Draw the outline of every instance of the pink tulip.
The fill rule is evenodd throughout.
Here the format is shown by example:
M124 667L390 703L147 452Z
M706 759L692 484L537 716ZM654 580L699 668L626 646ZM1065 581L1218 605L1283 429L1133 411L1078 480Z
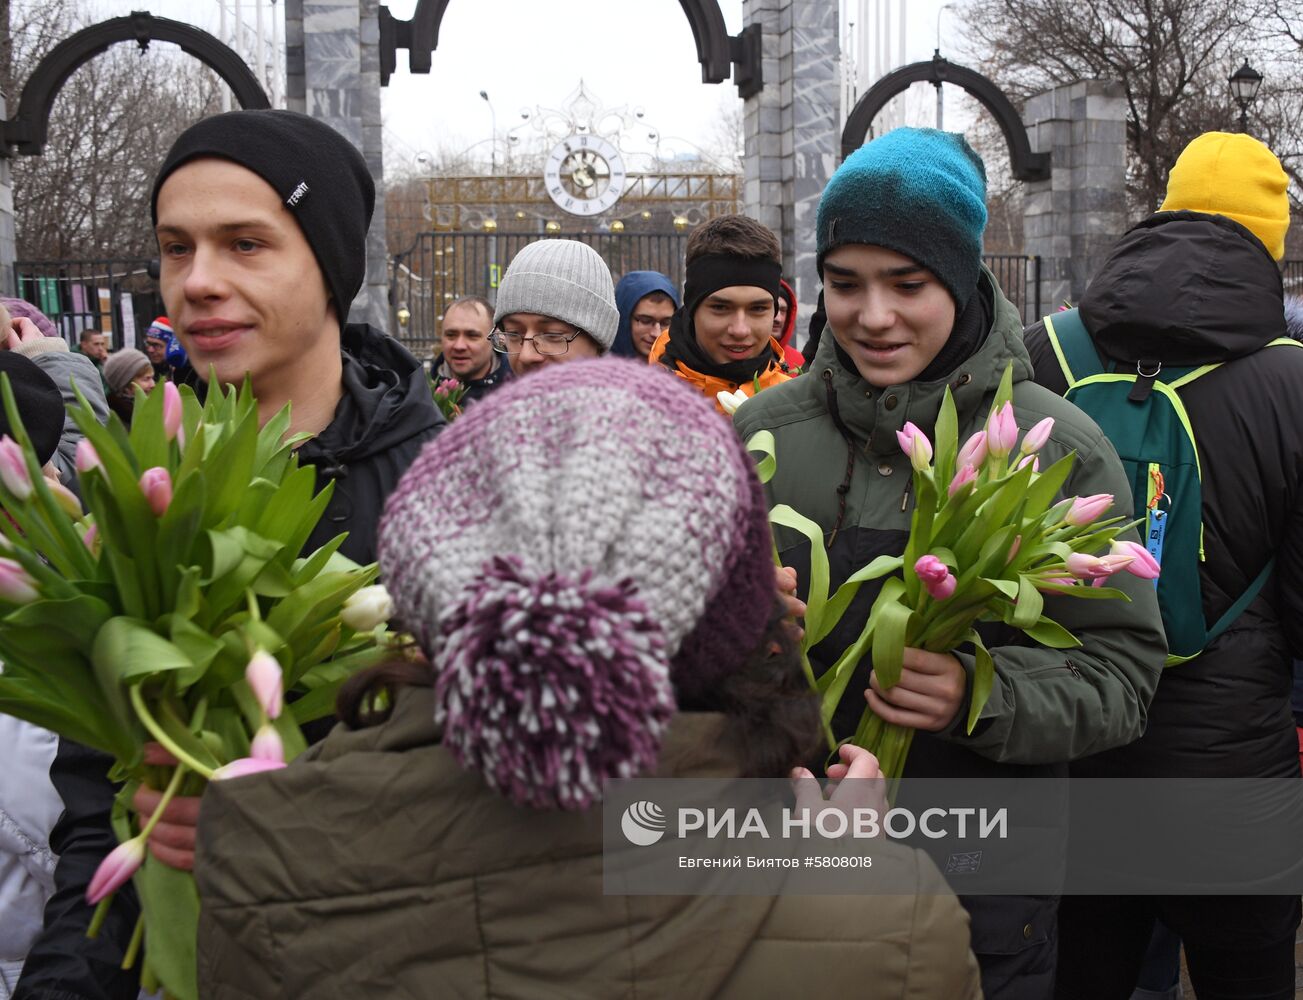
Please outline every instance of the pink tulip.
M89 905L95 905L125 884L141 866L145 858L146 847L145 840L138 836L119 845L100 863L86 890L86 900Z
M949 495L953 496L963 488L977 479L977 470L971 465L966 464L959 471L952 480L948 489Z
M282 668L276 659L264 651L259 650L251 659L246 668L245 677L253 692L268 717L272 719L278 718L282 710Z
M284 763L284 750L282 741L277 731L268 723L259 728L251 743L250 758L257 760Z
M1022 441L1020 449L1023 454L1031 454L1040 450L1048 441L1054 425L1054 418L1047 417L1040 421L1027 432Z
M1020 470L1030 465L1033 471L1038 473L1040 471L1039 460L1039 456L1032 454L1027 454L1020 459L1016 466L1016 470Z
M952 596L957 586L957 580L942 561L933 555L925 555L915 562L916 574L934 600L943 600Z
M0 599L13 604L25 604L37 600L39 596L35 579L17 562L11 559L0 558Z
M28 499L33 491L33 485L28 470L24 453L20 445L7 434L0 438L0 480L11 495L21 501Z
M1095 521L1112 506L1114 499L1113 495L1107 494L1098 494L1089 496L1073 498L1067 514L1063 517L1066 523L1076 526L1085 526Z
M979 468L984 462L987 455L987 435L985 431L979 431L970 437L958 453L957 462L960 466L969 465Z
M906 422L902 430L896 432L897 440L903 453L910 458L913 468L919 471L925 470L931 462L933 455L933 450L930 442L924 433L915 425L911 422Z
M139 485L155 515L161 517L169 507L173 496L173 486L170 475L166 469L161 467L152 467L142 474Z
M1021 546L1021 535L1015 537L1007 557L1006 564L1011 564L1017 556Z
M93 554L97 554L98 544L98 526L92 523L82 536L82 540L88 550Z
M1018 429L1011 403L1006 402L999 410L991 413L986 426L988 451L994 456L1003 457L1009 454L1017 441Z
M1128 568L1135 556L1111 554L1103 557L1092 556L1084 553L1072 553L1065 562L1068 573L1079 579L1100 580Z
M1130 541L1119 541L1115 540L1111 545L1110 551L1113 556L1130 556L1134 560L1125 568L1128 572L1142 579L1152 580L1159 578L1161 571L1161 565L1144 546Z
M75 459L75 467L79 475L84 475L92 469L102 469L102 463L95 448L88 439L82 438L76 446Z
M163 383L163 422L166 439L170 441L176 439L181 431L183 415L183 405L179 391L174 382L168 381Z
M1077 584L1077 580L1069 576L1050 576L1045 577L1038 581L1037 585L1038 589L1042 589L1042 585L1053 586L1073 586Z
M266 760L249 757L236 760L217 769L213 774L211 780L224 780L236 778L272 770L282 769L287 765L282 761Z

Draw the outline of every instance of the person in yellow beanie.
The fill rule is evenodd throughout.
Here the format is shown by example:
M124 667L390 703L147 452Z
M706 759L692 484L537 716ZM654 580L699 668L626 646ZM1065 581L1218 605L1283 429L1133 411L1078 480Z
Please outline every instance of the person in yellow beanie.
M1231 623L1193 657L1164 669L1148 713L1146 730L1136 743L1073 763L1073 777L1299 779L1298 743L1291 708L1290 659L1303 656L1303 348L1286 337L1280 259L1289 222L1285 172L1267 146L1245 135L1208 133L1193 140L1174 164L1163 206L1122 237L1092 280L1072 321L1062 312L1028 330L1025 339L1039 384L1067 393L1080 346L1093 347L1104 369L1136 379L1121 410L1150 413L1141 397L1159 382L1182 403L1197 450L1201 485L1193 511L1202 518L1201 551L1188 553L1197 574L1205 623ZM1294 941L1300 922L1300 896L1252 895L1254 888L1233 883L1224 895L1071 896L1061 900L1056 1000L1126 1000L1131 994L1157 922L1181 937L1195 994L1220 998L1294 998ZM1180 471L1170 470L1154 489L1141 471L1132 488L1151 490L1156 508L1171 505ZM1169 530L1163 568L1178 564ZM1173 390L1181 372L1211 366ZM1164 541L1164 531L1147 530L1151 547ZM1129 450L1119 430L1112 437L1120 452ZM1150 425L1137 415L1131 425L1147 432Z
M1275 260L1282 260L1285 250L1285 236L1291 220L1287 192L1289 179L1276 156L1261 142L1245 134L1210 132L1197 137L1183 151L1170 172L1167 191L1159 212L1187 211L1225 216L1242 225L1256 236Z

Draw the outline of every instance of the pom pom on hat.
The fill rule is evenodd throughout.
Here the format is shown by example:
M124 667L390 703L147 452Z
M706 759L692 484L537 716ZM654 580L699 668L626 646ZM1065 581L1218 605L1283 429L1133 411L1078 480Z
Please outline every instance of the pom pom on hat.
M1165 199L1158 211L1188 211L1225 216L1249 229L1263 244L1276 261L1282 260L1285 250L1285 238L1290 222L1290 208L1287 192L1288 178L1278 159L1266 145L1248 135L1210 131L1197 137L1182 151L1170 173Z

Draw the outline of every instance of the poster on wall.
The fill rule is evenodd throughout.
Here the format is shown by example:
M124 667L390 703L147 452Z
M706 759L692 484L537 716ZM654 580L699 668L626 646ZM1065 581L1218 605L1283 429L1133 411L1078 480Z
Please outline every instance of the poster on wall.
M120 300L120 309L122 322L123 340L122 347L131 347L135 345L136 339L136 328L133 299L130 293L124 293Z
M102 287L97 289L99 304L99 327L102 332L110 335L111 341L112 327L112 298L111 289Z

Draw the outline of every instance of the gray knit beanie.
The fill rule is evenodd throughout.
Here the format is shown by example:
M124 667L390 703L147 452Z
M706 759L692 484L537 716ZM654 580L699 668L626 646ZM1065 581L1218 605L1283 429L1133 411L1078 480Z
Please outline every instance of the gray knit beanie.
M136 375L146 369L153 370L150 360L143 352L133 348L125 348L110 355L103 365L103 376L111 392L118 393L126 391Z
M588 334L605 353L610 350L617 332L619 317L610 270L599 254L586 244L574 240L546 239L526 245L512 260L500 284L494 316L494 324L514 313L536 313L564 321Z

